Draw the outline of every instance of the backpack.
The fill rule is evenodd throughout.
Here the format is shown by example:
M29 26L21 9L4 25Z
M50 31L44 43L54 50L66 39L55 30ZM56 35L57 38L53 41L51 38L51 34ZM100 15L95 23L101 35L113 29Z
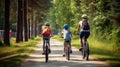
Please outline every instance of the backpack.
M50 36L51 32L51 30L47 28L48 29L44 29L41 34L44 36Z
M90 28L89 23L87 22L82 22L82 29L85 30L89 30Z

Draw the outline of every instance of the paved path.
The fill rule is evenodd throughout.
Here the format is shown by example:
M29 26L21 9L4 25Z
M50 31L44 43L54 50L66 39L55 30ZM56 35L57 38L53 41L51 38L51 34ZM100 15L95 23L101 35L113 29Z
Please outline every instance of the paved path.
M99 61L96 61L91 59L88 61L83 60L81 54L80 56L80 52L76 48L72 47L73 53L71 55L70 61L67 61L65 57L62 56L63 52L63 45L62 45L63 43L54 39L51 39L51 49L52 53L49 55L49 59L48 63L45 63L45 57L46 56L42 55L42 41L41 41L36 45L35 50L27 59L25 59L23 63L21 63L20 67L109 67L107 63Z

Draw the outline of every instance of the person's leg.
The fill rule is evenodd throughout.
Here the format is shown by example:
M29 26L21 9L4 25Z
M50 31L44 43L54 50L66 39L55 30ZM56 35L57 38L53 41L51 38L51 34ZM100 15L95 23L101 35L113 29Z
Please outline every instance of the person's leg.
M86 33L85 31L85 36L86 40L87 40L90 34L90 32L88 30Z
M81 43L80 47L84 46L83 45L82 38L80 38L80 43Z
M71 40L69 42L71 52L70 50L70 53L72 53L72 51Z
M51 53L50 46L50 37L48 36L43 37L48 41L47 44L48 42L48 47L49 53Z
M65 40L64 42L64 54L65 52Z
M43 52L44 50L45 44L45 40L43 36Z
M70 48L72 48L71 45L71 39L69 42Z
M65 46L66 48L65 43L65 39L63 45L64 45L63 50L63 56L65 56Z
M50 49L50 37L48 37L48 41L49 47Z
M43 35L43 53L42 54L46 53L44 52L45 44L45 40Z
M82 39L84 35L84 32L82 31L80 31L80 49L79 49L81 52L83 45Z

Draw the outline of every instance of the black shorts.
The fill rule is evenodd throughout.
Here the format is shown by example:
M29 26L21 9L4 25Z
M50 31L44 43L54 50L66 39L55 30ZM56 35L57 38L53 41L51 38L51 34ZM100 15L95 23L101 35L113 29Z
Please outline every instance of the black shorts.
M80 31L80 38L83 38L85 35L86 40L89 36L90 34L90 31Z

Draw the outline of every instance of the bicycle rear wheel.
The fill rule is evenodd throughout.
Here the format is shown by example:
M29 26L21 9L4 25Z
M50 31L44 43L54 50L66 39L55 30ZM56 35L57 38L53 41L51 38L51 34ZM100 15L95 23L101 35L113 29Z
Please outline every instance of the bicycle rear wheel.
M70 60L70 48L71 47L67 46L66 55L66 59L69 60Z
M46 47L45 54L45 62L48 62L48 46L46 44L45 49Z
M84 46L83 47L83 48L81 52L82 52L83 59L85 59L85 55L86 57Z
M85 60L89 60L89 46L87 42L86 43L86 56Z
M87 42L85 42L83 46L83 59L88 60L89 58L89 46Z

